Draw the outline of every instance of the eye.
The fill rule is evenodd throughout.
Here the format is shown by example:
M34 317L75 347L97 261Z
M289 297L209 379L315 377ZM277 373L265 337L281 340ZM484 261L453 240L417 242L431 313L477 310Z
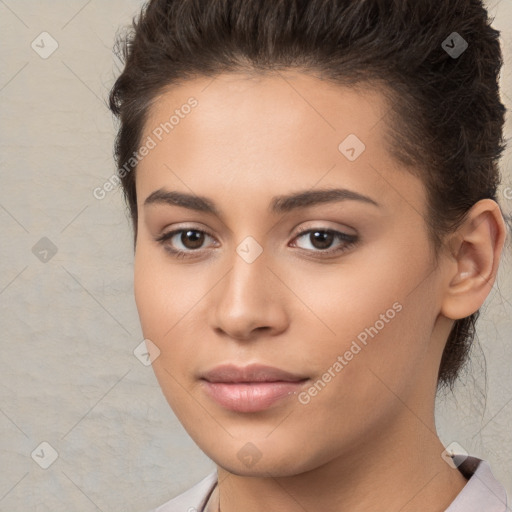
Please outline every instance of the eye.
M299 230L300 234L296 236L294 240L304 240L304 246L296 243L291 246L297 245L300 249L310 252L316 253L321 256L325 255L328 256L340 254L355 245L358 240L357 236L326 228L312 228ZM166 251L176 258L199 257L204 250L205 241L209 238L215 240L215 238L204 230L192 228L182 228L165 233L155 238L155 241L163 246ZM337 243L332 247L335 242Z
M330 229L318 228L313 228L311 229L301 230L301 234L296 237L297 240L304 239L306 247L299 245L299 248L312 252L316 252L320 254L329 254L329 255L341 253L351 248L358 240L357 236ZM333 243L337 241L339 243L332 248Z
M164 246L165 250L176 256L187 257L191 256L195 252L200 252L204 243L206 238L214 238L206 232L202 230L191 228L184 228L182 229L177 229L161 235L155 238L155 241Z

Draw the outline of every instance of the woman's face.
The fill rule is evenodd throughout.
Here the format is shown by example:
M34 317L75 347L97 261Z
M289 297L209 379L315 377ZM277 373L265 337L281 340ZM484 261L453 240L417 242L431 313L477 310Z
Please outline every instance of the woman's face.
M287 72L257 78L234 74L194 80L165 92L152 107L141 142L147 147L137 169L138 227L135 261L135 298L145 339L149 338L154 370L168 402L193 439L210 458L233 473L251 475L291 475L310 470L339 457L357 457L382 445L383 440L430 425L439 361L451 322L439 315L442 292L442 271L434 266L425 223L426 195L422 182L399 165L385 147L388 106L378 92L348 90L303 74ZM258 364L289 373L266 371L250 373ZM210 373L223 364L238 367L238 373L221 370ZM156 239L176 231L162 241Z

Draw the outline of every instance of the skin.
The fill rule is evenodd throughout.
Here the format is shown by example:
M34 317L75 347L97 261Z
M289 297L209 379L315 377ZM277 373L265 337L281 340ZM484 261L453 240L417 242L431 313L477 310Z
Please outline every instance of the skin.
M155 101L147 119L143 139L192 95L200 102L138 165L136 179L139 218L135 258L135 297L143 333L161 351L152 365L167 401L194 441L218 465L219 483L209 503L209 510L258 512L279 511L444 511L467 482L464 477L441 458L444 448L437 435L434 420L434 403L439 363L453 320L470 315L482 305L494 282L505 235L504 223L497 204L490 200L479 201L435 261L425 225L426 193L423 183L394 160L385 145L387 103L378 91L342 88L305 73L287 71L268 75L224 74L214 79L198 78L168 90ZM293 394L258 413L241 413L224 409L205 394L198 376L223 362L242 366L257 362L309 377L303 389L308 390L349 347L359 334L372 325L397 301L403 308L378 333L307 405ZM299 191L345 187L374 199L380 206L352 200L319 204L274 215L267 209L273 197ZM222 216L166 204L143 205L146 198L159 188L206 196L216 205ZM345 251L322 258L322 247L309 235L299 236L298 228L332 229L359 237L352 247L335 238L329 248L347 247ZM190 257L173 257L155 238L178 227L209 232L198 250L189 239L175 235L173 247L195 253ZM350 134L355 134L367 147L355 161L349 161L337 147ZM236 248L248 235L254 238L264 251L250 264L236 253ZM261 458L249 466L239 454L250 441Z

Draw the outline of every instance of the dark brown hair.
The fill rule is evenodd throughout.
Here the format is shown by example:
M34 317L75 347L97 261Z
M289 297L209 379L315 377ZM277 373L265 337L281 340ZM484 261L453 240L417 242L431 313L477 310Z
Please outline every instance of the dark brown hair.
M498 31L493 28L481 0L151 0L144 7L130 29L118 39L117 46L126 64L110 93L110 108L121 122L114 149L118 167L131 170L120 174L123 189L133 223L135 244L137 235L137 207L133 153L138 149L149 108L157 96L170 86L198 77L208 77L227 72L263 73L294 68L349 87L372 86L385 95L390 105L385 118L390 153L424 182L428 193L428 215L425 221L436 253L442 246L443 237L458 227L473 204L484 198L496 200L499 177L498 161L505 147L502 133L506 109L500 100L498 81L502 60ZM438 385L453 385L467 358L474 336L478 311L469 317L455 321L440 363Z

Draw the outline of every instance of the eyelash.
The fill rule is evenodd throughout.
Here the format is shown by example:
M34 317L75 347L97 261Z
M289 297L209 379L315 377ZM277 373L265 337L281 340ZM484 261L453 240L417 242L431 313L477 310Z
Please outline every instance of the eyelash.
M334 254L340 254L352 248L358 241L357 235L350 235L342 232L327 228L300 228L294 239L302 237L308 234L318 232L332 234L339 240L346 243L334 249L318 250L313 251L306 249L300 249L309 252L317 253L323 257L326 255L330 256ZM180 228L155 237L155 241L163 246L165 250L171 254L171 256L178 258L193 258L198 256L193 253L199 253L202 249L193 249L186 251L173 248L166 242L177 234L191 231L204 234L214 238L211 234L204 230L192 228Z

